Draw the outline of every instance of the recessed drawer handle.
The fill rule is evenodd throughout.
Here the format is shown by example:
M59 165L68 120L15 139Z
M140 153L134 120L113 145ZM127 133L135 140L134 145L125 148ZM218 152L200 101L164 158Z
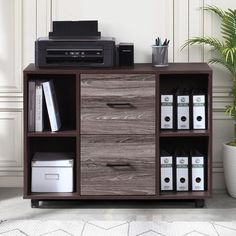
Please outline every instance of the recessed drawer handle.
M106 166L109 167L130 167L131 166L130 163L107 163Z
M123 102L124 103L120 102L115 102L113 103L107 103L106 105L110 107L111 108L133 108L134 107L131 103Z

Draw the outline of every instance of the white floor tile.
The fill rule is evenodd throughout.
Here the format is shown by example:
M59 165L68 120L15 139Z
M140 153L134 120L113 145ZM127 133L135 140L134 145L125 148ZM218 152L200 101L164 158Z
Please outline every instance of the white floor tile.
M91 221L87 222L89 223L96 226L100 228L107 229L109 229L122 225L129 223L126 221L110 221L106 220L108 221Z
M57 221L37 220L24 220L20 221L7 221L0 224L0 236L2 232L7 232L12 230L16 230L16 232L21 232L31 236L40 235L44 235L57 236L61 235L65 236L72 235L80 235L82 231L84 224L84 222L80 221ZM13 236L14 234L10 235Z
M102 228L96 225L90 224L92 223L87 223L85 226L82 236L127 236L128 234L128 223L117 226L112 228L107 228L109 229Z
M18 230L10 230L12 231L8 231L6 232L0 233L1 236L14 236L12 235L17 236L24 236L26 235Z
M230 222L232 223L222 222L214 222L214 224L215 228L218 233L219 236L235 236L236 234L236 225L235 221L234 223Z
M146 232L145 232L141 234L135 236L163 236L163 235L158 233L151 230Z

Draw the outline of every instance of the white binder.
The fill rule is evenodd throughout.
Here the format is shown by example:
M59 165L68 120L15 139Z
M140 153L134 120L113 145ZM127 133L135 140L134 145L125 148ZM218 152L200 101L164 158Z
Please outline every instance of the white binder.
M173 157L171 156L162 156L160 157L161 161L161 191L173 191Z
M186 157L178 157L177 155L176 160L176 191L189 191L189 159L186 155Z
M175 128L173 126L173 95L161 95L161 129L171 129Z
M35 90L36 90L35 97L35 130L36 132L40 131L39 132L43 131L44 127L43 112L43 93L42 82L40 81L36 81L36 85Z
M44 82L43 83L43 89L45 97L48 114L51 128L52 132L57 131L61 128L61 122L60 117L57 100L55 91L54 84L52 80Z
M204 191L204 181L205 183L204 174L204 157L202 156L193 156L191 157L192 161L192 191Z
M206 129L206 122L205 105L205 95L193 95L193 129Z
M181 130L182 129L190 129L190 122L189 115L190 111L189 106L189 96L187 95L178 95L177 98L177 129Z

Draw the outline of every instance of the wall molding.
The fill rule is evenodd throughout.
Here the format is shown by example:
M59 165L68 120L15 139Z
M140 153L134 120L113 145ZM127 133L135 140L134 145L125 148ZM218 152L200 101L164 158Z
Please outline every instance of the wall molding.
M0 163L0 175L8 173L8 177L12 175L12 173L18 172L20 173L23 169L23 136L22 138L23 130L23 117L22 110L18 109L13 109L10 111L1 111L0 114L0 124L4 126L5 123L1 124L1 121L6 123L13 127L10 128L12 129L7 130L3 129L2 132L7 131L7 136L8 137L4 136L4 139L9 138L7 139L11 139L11 141L9 140L10 144L8 144L13 146L11 147L7 145L3 149L3 145L2 148Z
M22 36L22 4L22 0L14 0L14 27L15 31L14 46L15 51L14 52L14 80L13 78L14 83L13 85L1 86L0 87L0 93L22 93L23 84L22 81L22 41L23 43Z

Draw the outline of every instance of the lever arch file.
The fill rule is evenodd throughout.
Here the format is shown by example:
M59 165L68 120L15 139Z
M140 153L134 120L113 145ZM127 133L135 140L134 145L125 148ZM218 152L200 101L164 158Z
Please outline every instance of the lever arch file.
M189 100L189 95L177 95L177 129L182 129L186 130L190 129L190 122L189 117L190 117Z
M189 158L186 153L181 155L177 155L176 158L176 191L189 191Z
M161 163L161 191L173 191L173 156L166 152L163 151L162 150L160 159Z
M204 175L204 167L205 169L204 162L204 157L201 153L197 152L198 153L192 153L191 156L192 178L192 191L204 191L205 180Z
M29 81L28 86L28 131L32 132L35 131L35 101L36 101L35 98L36 93L35 86L35 81Z
M173 95L161 95L161 129L172 129L174 128L173 115Z
M193 103L193 129L206 129L206 116L205 111L206 113L205 104L205 95L193 95L192 99Z
M36 81L35 90L36 90L35 95L35 130L36 132L40 131L39 132L43 131L44 126L43 113L43 91L42 82L40 81Z

